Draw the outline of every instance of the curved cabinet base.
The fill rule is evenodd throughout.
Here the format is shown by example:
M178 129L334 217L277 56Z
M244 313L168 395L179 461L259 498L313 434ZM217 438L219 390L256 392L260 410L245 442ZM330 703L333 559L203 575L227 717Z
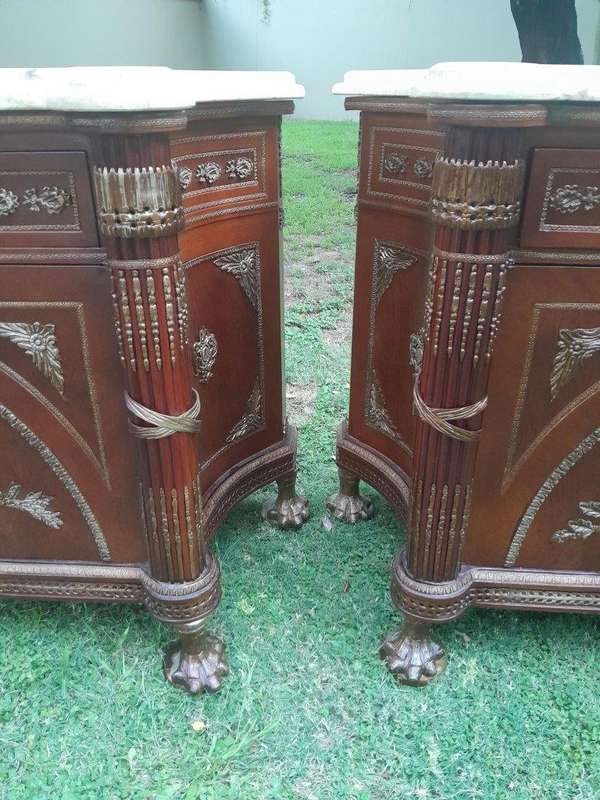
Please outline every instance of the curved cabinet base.
M423 686L443 670L442 651L429 637L427 630L434 623L450 622L472 607L490 607L520 610L589 613L600 614L600 575L596 573L568 572L480 567L464 565L456 579L445 582L429 582L416 580L407 572L405 556L404 551L395 558L392 574L391 592L395 607L408 618L403 629L391 634L383 643L380 653L388 668L404 683Z
M148 611L159 621L174 625L181 638L167 648L164 660L164 673L169 682L194 694L203 691L213 692L218 689L228 672L223 643L204 632L204 622L216 608L221 596L220 575L217 561L208 554L203 574L193 581L181 583L170 583L153 579L142 565L125 566L96 564L0 562L0 597L111 602L144 603ZM204 506L207 535L212 538L229 510L252 492L274 481L279 483L279 494L273 505L280 527L298 528L308 518L307 501L295 495L296 455L296 429L288 424L284 440L241 463L238 468L207 493Z
M363 480L383 495L394 511L402 521L406 519L409 496L409 482L406 474L387 458L368 446L361 443L349 434L347 422L345 419L338 427L337 435L336 458L340 480L340 491L329 499L327 506L332 515L345 522L352 523L371 518L373 514L372 502L358 493L358 481Z
M219 525L232 507L253 492L275 481L279 484L277 499L268 507L273 509L273 514L268 520L281 528L299 528L308 517L308 504L305 498L296 495L295 490L297 433L295 427L288 423L282 441L242 462L228 475L208 490L204 496L204 512L207 535L209 539L213 538Z

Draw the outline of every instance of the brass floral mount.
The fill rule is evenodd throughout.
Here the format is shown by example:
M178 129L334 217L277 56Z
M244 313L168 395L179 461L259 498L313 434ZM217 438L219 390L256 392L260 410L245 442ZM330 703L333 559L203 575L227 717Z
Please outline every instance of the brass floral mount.
M592 186L580 187L576 184L568 184L558 188L551 194L549 199L550 207L558 211L563 214L573 214L582 210L587 212L592 210L600 204L600 192L598 186Z
M54 511L50 508L53 498L45 495L40 491L33 491L22 494L22 488L20 484L16 483L11 483L5 491L0 491L0 507L11 508L28 514L35 519L40 521L50 528L57 529L63 526L63 521L59 512Z
M21 198L14 192L0 186L0 216L8 216L14 213L21 207L27 207L31 212L38 213L43 210L49 214L54 215L62 213L65 208L72 205L73 201L71 194L64 189L57 186L44 186L40 191L35 186L25 190Z
M264 422L262 408L262 398L259 384L257 380L247 401L245 413L230 431L226 438L226 443L231 443L248 435L260 429Z
M0 323L0 337L4 337L21 349L32 359L34 367L45 376L61 395L64 393L64 377L60 355L56 340L55 325L51 323L43 324L39 322L27 323L14 322L10 323Z
M600 352L600 328L587 329L579 328L577 329L561 329L558 336L557 349L554 359L550 381L550 388L551 400L555 399L560 389L572 379L584 360L588 359L596 352Z
M411 164L407 156L403 156L399 153L394 152L384 158L383 163L383 170L393 175L399 175L404 174L411 169ZM422 158L418 158L412 164L412 170L419 179L427 179L431 178L433 171L433 162Z
M207 383L212 376L214 366L218 353L218 343L215 335L203 326L199 331L198 336L192 347L192 361L194 374L203 383Z
M567 527L554 532L551 537L554 542L561 543L571 540L585 540L593 535L600 534L600 501L583 501L579 503L579 509L582 515L581 517L575 520L569 520Z
M240 181L249 179L255 172L255 164L253 160L245 157L240 157L236 159L231 159L226 162L224 169L218 162L210 160L199 163L196 167L195 172L189 167L182 167L178 169L178 176L179 184L182 190L188 189L192 182L194 175L199 183L204 185L211 186L217 182L223 175L223 170L228 179Z

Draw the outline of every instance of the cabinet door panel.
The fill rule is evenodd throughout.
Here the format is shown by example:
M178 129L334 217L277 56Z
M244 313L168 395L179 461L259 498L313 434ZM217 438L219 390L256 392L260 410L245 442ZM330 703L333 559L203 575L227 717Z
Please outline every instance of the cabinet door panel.
M183 233L181 238L189 301L190 334L197 388L202 402L200 443L202 484L205 489L240 461L280 440L283 434L281 356L281 308L277 212L238 219L235 227L224 221Z
M414 424L412 409L412 389L413 377L409 362L409 338L421 324L420 314L426 271L425 257L426 235L425 226L420 220L392 213L362 208L360 213L358 239L354 310L353 345L349 433L384 454L409 474Z
M473 510L465 554L466 562L538 568L600 570L600 309L599 267L584 268L546 267L518 267L510 270L489 388L489 406L484 415L473 496Z
M136 470L132 443L128 433L113 326L109 278L102 267L0 267L3 292L0 308L0 435L3 457L0 466L0 558L28 558L68 560L144 561L145 557L138 506Z

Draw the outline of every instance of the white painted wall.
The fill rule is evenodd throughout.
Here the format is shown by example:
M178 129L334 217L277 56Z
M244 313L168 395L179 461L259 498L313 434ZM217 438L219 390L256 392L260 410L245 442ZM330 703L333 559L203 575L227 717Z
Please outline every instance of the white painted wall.
M159 65L184 68L261 69L290 69L306 87L307 99L297 102L297 115L306 118L347 118L342 99L330 96L330 88L348 69L425 67L442 60L521 60L518 39L510 11L510 0L270 0L270 21L265 24L263 0L0 0L0 66L52 66L120 64ZM600 8L599 0L577 0L579 27L586 62L592 62Z
M329 88L350 69L425 67L440 61L460 60L464 61L489 60L520 61L521 56L517 33L510 10L510 0L270 0L270 21L263 22L263 0L205 0L204 48L206 63L214 68L231 69L290 69L306 89L306 100L296 103L297 116L307 118L347 118L342 98L332 98ZM598 0L577 0L579 31L586 62L593 62L600 7Z
M199 69L205 67L203 47L204 0L0 0L0 67L12 67L134 65L161 65L179 68Z

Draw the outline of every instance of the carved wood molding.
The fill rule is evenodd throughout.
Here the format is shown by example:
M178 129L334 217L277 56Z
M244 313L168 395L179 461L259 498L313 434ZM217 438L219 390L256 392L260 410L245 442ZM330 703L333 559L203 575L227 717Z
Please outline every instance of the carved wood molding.
M442 582L426 582L413 578L407 568L404 553L399 553L394 562L392 576L392 598L397 608L402 612L423 621L445 622L456 618L471 606L511 607L524 609L576 611L600 610L600 575L591 573L546 572L538 570L492 568L464 566L455 579Z

